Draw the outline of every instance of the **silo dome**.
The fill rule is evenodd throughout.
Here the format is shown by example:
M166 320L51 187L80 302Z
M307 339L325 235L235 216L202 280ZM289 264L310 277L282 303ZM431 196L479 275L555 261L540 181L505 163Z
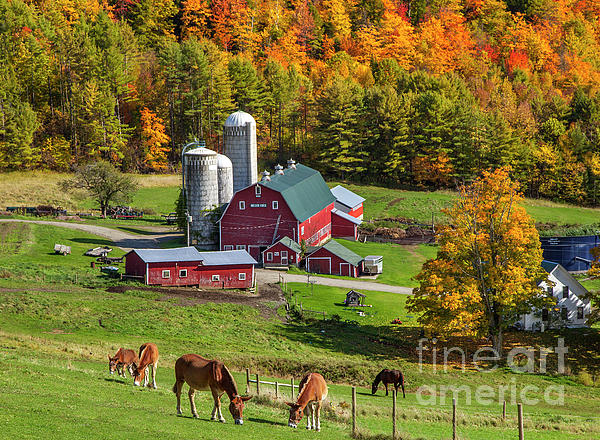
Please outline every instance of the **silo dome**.
M229 116L224 123L223 132L224 152L230 158L233 165L233 193L256 183L258 179L257 160L256 120L249 114L242 111L236 111Z
M226 156L218 153L217 158L217 172L219 205L221 206L230 202L233 195L233 166L231 160Z
M219 205L218 188L218 157L216 152L204 147L200 147L184 152L184 175L188 213L192 216L191 235L196 238L199 245L206 246L214 246L216 242L216 225L211 212Z

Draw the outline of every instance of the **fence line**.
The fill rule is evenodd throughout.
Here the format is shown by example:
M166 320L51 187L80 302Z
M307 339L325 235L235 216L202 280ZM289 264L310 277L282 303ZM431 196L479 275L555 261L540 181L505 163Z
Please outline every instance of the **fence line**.
M280 387L287 387L291 388L291 399L294 400L294 390L300 386L294 384L294 377L291 378L290 383L275 381L265 381L261 380L258 373L255 374L255 379L250 379L250 371L248 367L246 370L246 393L250 392L250 384L256 384L256 394L260 396L261 389L261 385L268 385L275 386L275 397L278 398L279 396Z

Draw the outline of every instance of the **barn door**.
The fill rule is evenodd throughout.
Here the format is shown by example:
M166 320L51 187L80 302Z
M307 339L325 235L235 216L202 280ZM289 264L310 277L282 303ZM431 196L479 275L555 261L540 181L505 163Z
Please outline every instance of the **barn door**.
M340 263L340 275L343 276L351 276L351 272L350 265L349 263Z
M288 265L288 251L281 251L281 264L284 265Z

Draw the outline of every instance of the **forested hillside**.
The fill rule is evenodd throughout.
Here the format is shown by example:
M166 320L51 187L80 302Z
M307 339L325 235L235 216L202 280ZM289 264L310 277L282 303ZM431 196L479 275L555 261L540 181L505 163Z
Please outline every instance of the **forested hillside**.
M0 0L0 166L1 170L37 168L62 170L99 157L131 171L161 171L177 164L182 145L193 137L204 138L210 148L221 150L221 126L228 113L240 107L256 117L262 158L276 162L291 156L321 168L330 178L430 187L451 187L487 168L510 164L527 195L596 205L600 173L600 0L57 0Z

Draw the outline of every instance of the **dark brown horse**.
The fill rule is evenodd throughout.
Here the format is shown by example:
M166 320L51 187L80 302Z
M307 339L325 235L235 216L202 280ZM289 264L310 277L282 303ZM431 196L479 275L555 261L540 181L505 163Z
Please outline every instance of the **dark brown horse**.
M318 373L308 373L301 381L299 385L299 392L296 403L286 402L290 407L290 414L288 424L291 428L296 428L302 417L304 409L306 409L307 419L307 429L313 429L320 432L320 408L328 393L328 389L324 378Z
M132 364L140 363L138 357L134 351L129 349L125 349L121 347L113 357L108 354L109 364L109 370L110 374L114 374L115 370L116 370L119 376L125 377L125 369L127 369L133 378Z
M388 394L388 384L393 384L397 393L400 386L401 386L403 393L403 398L405 398L404 378L402 372L398 370L383 369L376 377L372 385L372 394L375 394L377 391L379 383L381 382L385 385L386 393L386 397Z
M198 418L194 400L195 390L210 390L213 396L214 404L211 420L218 420L224 423L226 419L222 416L220 397L226 392L230 400L229 410L237 426L243 424L243 415L244 403L252 398L238 395L237 387L234 378L224 364L216 360L209 360L195 354L187 354L182 356L176 361L175 368L176 381L173 387L173 391L177 397L177 414L181 416L180 398L184 382L190 386L188 394L193 417Z
M139 363L133 363L133 370L134 386L140 386L142 381L144 381L144 386L148 386L149 367L152 366L152 386L155 390L157 388L156 379L156 372L159 355L157 346L153 343L144 343L139 350Z

